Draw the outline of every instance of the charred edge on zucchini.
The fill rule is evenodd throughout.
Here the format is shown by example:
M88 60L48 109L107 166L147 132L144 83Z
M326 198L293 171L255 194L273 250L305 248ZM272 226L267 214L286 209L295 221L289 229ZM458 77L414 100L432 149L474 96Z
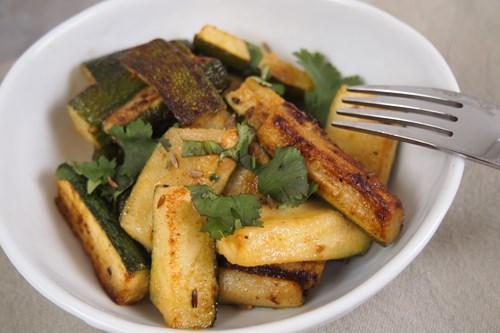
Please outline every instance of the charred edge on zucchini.
M104 81L112 78L117 75L122 75L127 74L128 71L121 65L120 58L126 50L121 51L115 52L83 63L81 66L82 71L91 83L95 83Z
M128 68L157 89L168 107L182 126L189 126L201 115L226 110L226 105L214 86L208 79L200 67L196 65L191 57L166 41L158 39L130 50L123 56L122 61Z
M59 194L55 201L60 211L74 232L80 240L83 248L90 258L97 276L103 287L113 300L119 304L130 304L142 299L147 292L149 276L149 258L143 248L133 240L120 227L115 213L107 206L106 202L95 194L87 195L85 178L76 174L74 170L67 164L62 164L57 170Z
M264 265L249 267L241 266L229 263L224 257L219 256L218 261L220 267L225 267L238 270L252 274L261 275L288 280L294 281L301 285L304 290L310 289L318 284L319 282L325 266L325 261L315 261L268 265Z
M367 170L352 158L346 154L328 138L317 122L291 104L284 100L270 89L262 86L252 79L247 79L241 87L226 96L228 102L237 113L245 116L249 123L257 129L257 137L261 145L272 155L278 147L293 146L300 150L305 160L310 179L318 185L318 194L366 231L379 242L384 245L392 243L400 232L404 217L401 201L393 194L375 177L371 176Z

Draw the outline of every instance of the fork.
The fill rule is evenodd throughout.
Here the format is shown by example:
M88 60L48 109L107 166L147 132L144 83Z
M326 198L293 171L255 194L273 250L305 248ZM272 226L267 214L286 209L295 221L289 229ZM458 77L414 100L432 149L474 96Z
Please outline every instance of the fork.
M345 97L341 100L345 103L374 108L344 108L336 110L338 114L348 116L373 120L378 122L364 122L344 120L334 121L331 125L335 127L354 130L388 137L460 155L477 162L500 169L500 107L460 93L441 89L410 86L369 85L349 87L347 91L371 94L363 97Z

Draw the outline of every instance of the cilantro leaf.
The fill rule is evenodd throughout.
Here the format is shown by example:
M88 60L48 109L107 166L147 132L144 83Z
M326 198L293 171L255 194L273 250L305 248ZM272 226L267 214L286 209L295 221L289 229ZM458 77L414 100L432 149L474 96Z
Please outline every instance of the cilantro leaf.
M268 81L270 79L271 75L271 73L270 66L266 64L262 66L261 71L260 78L265 81Z
M249 65L251 73L258 73L260 72L259 65L262 60L263 56L263 55L262 51L260 47L254 44L248 42L246 43L250 56L250 61Z
M237 130L239 139L237 144L230 148L225 150L217 142L209 140L205 141L184 140L182 146L182 157L197 156L201 156L213 154L220 154L220 159L227 157L239 162L241 165L250 170L255 170L256 166L256 161L254 156L248 153L249 147L256 135L249 125L244 122L237 124Z
M285 93L286 89L284 85L279 83L271 83L271 89L279 95L281 96Z
M142 120L137 120L125 126L114 126L109 132L121 147L124 153L124 161L119 167L118 171L119 175L127 177L131 179L135 179L156 147L157 141L152 138L153 133L152 126Z
M73 169L77 174L87 177L87 193L89 194L93 193L95 189L99 186L103 184L107 184L109 179L114 175L115 170L116 166L116 162L114 159L110 161L105 156L101 156L95 161L78 163L80 162L70 162L68 163Z
M353 75L355 76L347 76L349 77L342 78L341 83L347 85L351 86L364 84L364 83L363 79L359 76L357 75Z
M237 130L239 139L237 144L231 148L226 150L222 152L221 157L229 157L237 161L239 161L241 165L247 169L251 170L255 170L256 164L255 156L249 154L249 147L253 140L254 140L255 134L251 127L245 122L237 124Z
M218 196L208 185L195 185L187 187L191 193L193 203L200 215L207 217L207 221L202 228L202 231L209 233L212 238L218 240L225 236L232 234L235 230L245 226L261 226L260 215L260 209L261 205L256 196L245 194L230 196Z
M284 85L279 83L272 82L268 82L271 76L270 67L267 65L262 66L262 67L260 76L250 76L250 78L254 80L261 85L270 88L276 92L277 94L282 95L284 94L286 89Z
M324 55L318 52L310 53L307 49L302 49L294 53L299 64L303 66L306 72L310 77L314 84L314 88L305 94L305 108L308 113L319 121L323 127L326 125L331 103L342 83L343 84L353 85L358 84L362 84L363 80L358 76L347 77L343 79L341 74L327 59Z
M250 76L250 78L254 80L261 85L266 87L270 88L276 92L277 94L282 95L284 94L286 89L284 85L279 83L269 82L265 80L261 77L255 76Z
M203 141L189 140L184 140L182 144L182 149L181 156L184 157L201 156L215 154L221 154L224 150L221 145L214 141L210 140Z
M310 195L316 191L316 184L311 185L308 183L307 172L303 157L298 149L291 147L285 147L276 149L274 158L268 163L257 169L258 183L258 189L260 193L267 195L284 205L296 206L306 200Z

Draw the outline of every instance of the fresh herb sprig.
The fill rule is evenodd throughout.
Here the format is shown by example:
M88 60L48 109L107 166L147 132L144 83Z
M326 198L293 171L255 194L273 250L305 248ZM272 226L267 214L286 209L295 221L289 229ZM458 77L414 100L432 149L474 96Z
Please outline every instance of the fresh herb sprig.
M284 206L296 206L308 199L317 189L317 185L308 182L308 174L304 159L300 151L293 147L283 147L276 150L274 158L268 163L258 168L256 173L258 177L258 191L264 195L269 196Z
M247 194L243 194L231 196L220 196L214 193L212 189L206 185L187 186L191 193L192 201L199 214L206 217L207 221L201 229L208 233L214 239L220 239L225 236L232 234L236 230L245 226L261 226L260 213L261 205L256 196Z
M356 76L342 77L341 73L332 65L324 55L318 52L311 53L306 48L293 53L298 62L304 69L314 83L314 88L305 94L305 111L318 120L320 124L324 127L326 124L331 104L335 95L342 84L353 85L363 84L362 77Z
M90 162L69 162L68 165L72 167L75 172L79 175L81 175L87 178L87 183L86 188L88 194L92 194L96 188L103 184L107 184L114 175L116 166L116 162L114 159L110 161L105 156L100 156L97 160Z
M135 181L139 173L152 153L157 144L157 140L152 138L153 133L151 125L141 120L137 120L125 126L114 126L109 132L112 138L119 146L123 152L123 162L118 165L115 159L110 160L101 154L95 161L89 162L71 162L67 163L79 174L87 178L87 193L91 194L98 189L100 195L112 203L115 204L118 197L130 187Z
M249 153L249 147L253 140L254 140L255 134L251 127L244 122L237 124L238 141L237 144L230 148L225 149L217 142L209 140L204 141L184 140L182 144L182 157L201 156L217 154L222 158L228 157L238 162L244 167L250 170L254 170L256 167L255 157Z

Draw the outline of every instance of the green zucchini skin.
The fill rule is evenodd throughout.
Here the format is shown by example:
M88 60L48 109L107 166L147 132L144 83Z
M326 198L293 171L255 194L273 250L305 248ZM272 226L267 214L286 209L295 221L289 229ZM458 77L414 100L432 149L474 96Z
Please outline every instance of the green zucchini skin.
M96 82L98 83L119 76L126 77L126 74L129 73L128 69L124 67L120 60L128 50L127 49L97 58L83 63L82 66L83 72L89 77L92 82ZM228 84L228 74L226 69L222 62L217 58L201 56L195 56L192 52L192 46L190 42L186 40L175 40L170 42L174 46L180 51L186 53L192 58L194 62L201 66L202 70L219 92L224 91Z
M210 57L194 57L195 61L199 64L204 73L220 94L227 88L229 84L229 80L228 73L224 65L219 59Z
M204 39L197 35L195 35L193 43L194 49L199 54L219 59L228 69L236 72L241 74L249 72L250 68L250 63L246 60L236 56L230 52L216 45L206 42Z
M135 241L120 227L117 215L108 206L106 202L95 194L87 194L86 187L86 179L82 176L78 175L68 164L64 163L58 167L56 174L58 179L68 181L79 195L81 199L99 223L101 227L120 256L123 263L128 272L135 272L149 269L150 265L150 259L147 253L141 245Z
M214 114L218 111L226 111L226 105L219 93L200 67L196 65L191 56L180 50L173 44L160 39L157 39L139 46L127 52L121 59L122 63L132 71L158 90L164 102L182 126L189 126L202 114Z
M99 128L101 124L109 114L125 104L146 87L146 84L141 80L132 76L130 73L124 73L121 75L117 75L109 79L90 86L70 101L69 106L73 109L92 126Z
M92 143L99 147L108 144L110 139L107 133L113 125L123 126L137 119L141 119L153 126L153 137L159 137L176 121L157 92L153 92L144 82L129 72L126 72L90 86L70 101L68 106L69 110L77 115L88 127L88 131L93 138Z
M83 71L87 74L92 81L97 82L101 82L112 78L117 75L122 75L127 73L127 70L121 65L120 61L120 57L126 51L124 50L117 52L84 62L82 66Z
M92 81L98 83L112 78L119 75L130 74L130 71L121 63L121 59L130 49L125 49L87 61L82 64L82 69ZM181 51L187 54L191 54L191 46L188 40L175 40L170 42Z

